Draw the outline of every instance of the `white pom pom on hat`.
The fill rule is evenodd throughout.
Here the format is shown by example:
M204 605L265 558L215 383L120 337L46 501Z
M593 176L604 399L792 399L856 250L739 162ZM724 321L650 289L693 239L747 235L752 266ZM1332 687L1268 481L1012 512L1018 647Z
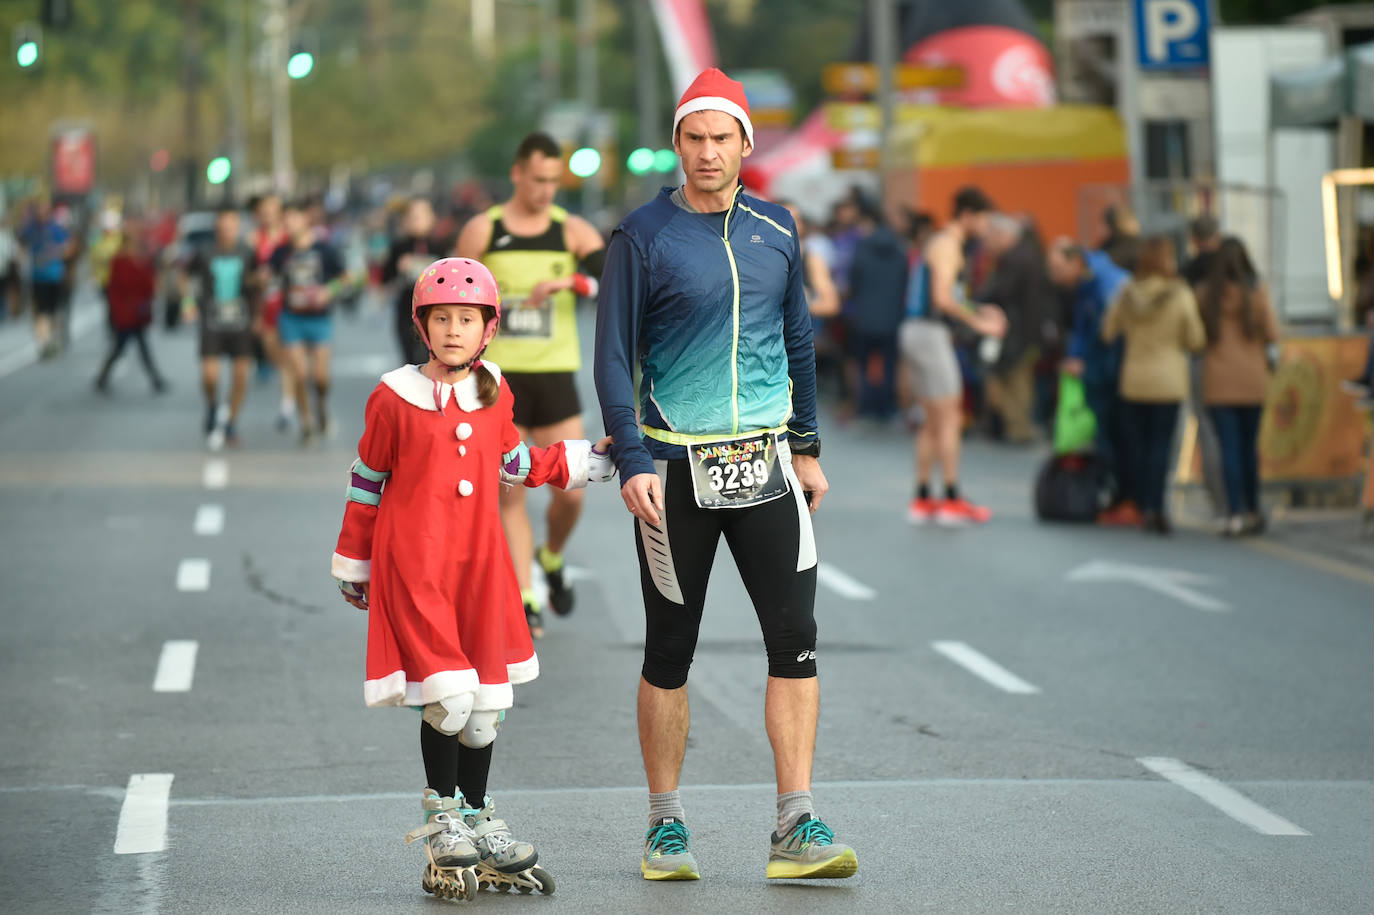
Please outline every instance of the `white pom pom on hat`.
M747 100L742 83L730 78L718 68L709 68L698 75L682 96L675 113L672 136L676 138L679 124L686 115L696 112L708 110L721 111L738 119L743 127L745 137L752 147L754 139L753 127L750 119Z

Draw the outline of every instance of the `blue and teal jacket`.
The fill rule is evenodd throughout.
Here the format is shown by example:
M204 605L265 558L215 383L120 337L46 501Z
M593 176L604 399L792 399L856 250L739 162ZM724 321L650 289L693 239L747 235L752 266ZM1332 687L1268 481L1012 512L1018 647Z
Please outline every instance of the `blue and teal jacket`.
M1123 345L1121 341L1107 343L1102 340L1100 330L1102 319L1115 298L1130 277L1129 273L1116 265L1104 251L1084 251L1084 259L1088 272L1074 291L1072 325L1066 347L1066 355L1084 361L1083 379L1086 384L1116 386Z
M785 208L745 195L740 187L726 213L694 213L672 202L673 188L664 188L656 199L630 213L612 235L600 284L596 335L595 380L606 432L614 437L612 456L623 479L654 470L652 460L686 457L685 445L775 429L784 437L817 440L815 363L812 328L803 290L800 244L793 221ZM637 397L633 378L641 372Z

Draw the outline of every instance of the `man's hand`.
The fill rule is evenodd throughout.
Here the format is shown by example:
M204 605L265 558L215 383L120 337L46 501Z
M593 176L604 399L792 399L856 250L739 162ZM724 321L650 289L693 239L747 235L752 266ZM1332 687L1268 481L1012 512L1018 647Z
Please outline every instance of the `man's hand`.
M656 473L641 473L633 476L624 482L621 488L622 497L630 512L636 517L656 526L661 524L661 513L663 506L662 482Z
M362 582L353 582L341 580L337 580L342 595L346 601L361 610L367 611L370 591L370 583L366 581Z
M816 512L824 495L828 490L828 484L817 458L795 454L792 458L793 470L802 489L804 496L809 496L807 500L811 514Z
M1002 309L995 305L985 304L977 308L975 321L971 323L972 329L984 336L1000 338L1005 336L1008 324L1005 314Z
M571 288L572 279L568 278L560 280L547 280L536 284L524 303L524 307L531 308L540 308L546 299L558 292Z
M1060 363L1060 371L1074 377L1081 378L1085 370L1085 366L1082 359L1074 357L1064 358Z

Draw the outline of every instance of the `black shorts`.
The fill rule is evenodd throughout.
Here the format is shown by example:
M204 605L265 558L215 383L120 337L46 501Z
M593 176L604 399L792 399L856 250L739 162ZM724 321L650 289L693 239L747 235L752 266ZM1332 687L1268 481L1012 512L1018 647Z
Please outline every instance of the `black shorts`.
M503 374L514 396L513 418L516 425L527 428L539 428L549 426L577 416L582 413L573 372L550 372L546 373L515 373Z
M816 550L809 512L787 455L784 460L792 492L770 501L744 508L702 509L696 503L687 459L654 462L664 487L664 507L658 528L638 519L634 521L646 618L645 654L642 675L653 687L675 689L686 684L703 612L708 580L720 537L724 535L761 627L770 676L789 678L815 677L816 623L814 613L816 581Z
M202 329L200 341L200 353L202 358L227 357L235 359L244 358L252 358L254 354L254 338L251 330L220 330Z
M61 283L34 282L32 286L32 293L35 311L39 315L53 315L57 313L64 303L64 291Z

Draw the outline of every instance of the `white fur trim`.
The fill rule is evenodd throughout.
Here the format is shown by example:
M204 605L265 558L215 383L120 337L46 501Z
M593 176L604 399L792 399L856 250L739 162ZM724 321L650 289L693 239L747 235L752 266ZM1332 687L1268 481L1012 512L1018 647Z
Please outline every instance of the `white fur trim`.
M355 559L333 552L331 560L331 575L337 579L352 582L366 582L370 580L370 560Z
M507 665L508 677L511 683L517 685L532 681L539 676L539 663L537 655L532 653L530 657L524 661Z
M492 711L513 708L513 692L512 685L508 682L497 684L480 684L474 703L474 711Z
M407 403L424 410L436 411L433 393L434 381L423 374L418 365L404 365L382 376L381 381ZM483 408L477 394L477 383L475 375L471 372L455 386L440 382L440 401L445 405L456 395L455 404L465 412L474 412ZM481 364L488 369L499 384L501 376L499 368L493 363L485 361Z
M588 482L590 467L591 442L584 440L564 440L565 456L569 474L569 480L565 489L569 490L584 488Z
M686 115L705 110L721 111L738 119L743 126L746 138L752 147L754 140L753 127L748 115L737 103L724 97L700 96L686 101L676 110L673 128L673 137L676 138L679 124Z
M478 694L481 687L475 669L439 671L419 682L407 681L405 670L398 670L382 678L365 681L364 694L366 704L370 707L409 706L420 707L445 698L466 693Z

